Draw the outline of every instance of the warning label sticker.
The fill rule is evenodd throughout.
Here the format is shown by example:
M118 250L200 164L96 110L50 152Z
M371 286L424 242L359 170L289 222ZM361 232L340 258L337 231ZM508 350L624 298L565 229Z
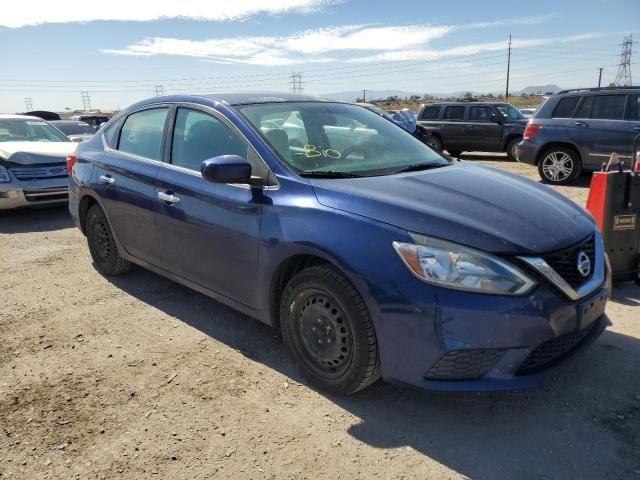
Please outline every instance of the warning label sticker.
M614 221L613 230L620 230L635 229L636 225L636 215L618 215L614 217Z

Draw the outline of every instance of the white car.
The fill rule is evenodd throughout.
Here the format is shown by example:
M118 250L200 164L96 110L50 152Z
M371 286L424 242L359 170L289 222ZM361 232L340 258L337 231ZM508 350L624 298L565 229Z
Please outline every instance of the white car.
M537 109L533 108L521 108L520 111L525 117L526 118L532 118Z
M0 210L68 202L68 176L66 168L66 159L68 155L74 153L77 143L72 142L61 132L42 119L35 117L16 115L0 115Z

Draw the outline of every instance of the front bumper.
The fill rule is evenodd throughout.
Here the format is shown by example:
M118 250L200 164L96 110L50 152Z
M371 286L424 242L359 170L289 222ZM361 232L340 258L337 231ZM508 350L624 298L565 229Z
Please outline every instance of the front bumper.
M49 205L58 204L65 204L68 200L68 178L57 178L53 179L13 182L0 184L0 210Z
M571 301L549 284L542 283L526 297L491 296L441 289L425 299L425 286L418 280L402 287L409 294L405 301L382 307L375 324L381 358L382 375L385 380L434 390L496 390L529 388L539 386L554 367L590 344L602 333L608 324L604 309L610 290L610 284L607 277L600 288L578 301Z

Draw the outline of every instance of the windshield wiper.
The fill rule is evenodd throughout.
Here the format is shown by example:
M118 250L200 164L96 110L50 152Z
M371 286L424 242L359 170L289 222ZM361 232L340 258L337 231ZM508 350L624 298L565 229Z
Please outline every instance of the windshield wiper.
M347 172L340 172L328 170L329 171L305 171L298 174L303 177L322 178L360 178L364 176L353 173Z
M435 168L443 167L448 164L430 163L418 163L416 164L411 164L403 167L397 170L395 170L390 174L394 174L408 172L425 170Z

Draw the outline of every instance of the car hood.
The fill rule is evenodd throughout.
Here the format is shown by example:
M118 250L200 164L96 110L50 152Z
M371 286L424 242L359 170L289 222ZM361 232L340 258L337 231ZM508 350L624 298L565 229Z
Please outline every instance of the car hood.
M0 142L0 160L8 161L12 163L23 164L31 164L48 163L66 160L67 155L74 152L78 143L70 142Z
M456 242L490 252L521 255L539 254L565 248L587 237L595 228L594 222L581 208L567 198L548 187L520 176L489 167L462 162L453 165L420 172L387 176L347 179L311 179L319 203L323 205L391 224L406 230Z

